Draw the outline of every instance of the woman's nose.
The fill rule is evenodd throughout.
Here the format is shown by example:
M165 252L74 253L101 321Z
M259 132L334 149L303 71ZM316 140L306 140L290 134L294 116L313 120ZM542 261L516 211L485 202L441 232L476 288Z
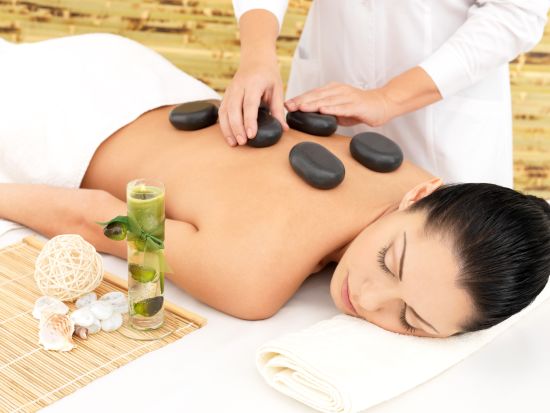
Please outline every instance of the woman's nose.
M382 280L372 281L374 280L366 280L362 285L360 291L359 301L358 303L365 311L372 312L378 311L384 308L384 307L398 298L398 286L390 281Z

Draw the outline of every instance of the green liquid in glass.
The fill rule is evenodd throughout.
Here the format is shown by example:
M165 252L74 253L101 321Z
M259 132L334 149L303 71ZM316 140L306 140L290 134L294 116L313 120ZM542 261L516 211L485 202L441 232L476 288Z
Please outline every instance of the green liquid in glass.
M133 327L140 329L154 329L160 327L163 322L163 308L164 276L161 258L164 253L164 249L158 249L143 240L138 233L129 230L127 235L128 255L128 282L129 312L130 322ZM165 229L165 196L162 184L158 186L143 184L138 180L128 183L127 200L128 218L136 223L144 231L164 241Z

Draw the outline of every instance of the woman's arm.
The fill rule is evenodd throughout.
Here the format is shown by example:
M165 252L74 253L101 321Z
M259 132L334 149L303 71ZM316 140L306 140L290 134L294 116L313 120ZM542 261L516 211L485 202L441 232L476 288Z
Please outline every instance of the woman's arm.
M360 123L364 123L371 126L380 126L394 118L421 108L441 99L441 94L430 76L421 67L414 67L390 80L385 86L375 89L363 90L344 83L330 83L325 86L314 89L294 98L290 99L285 103L289 111L301 110L308 112L319 112L336 116L339 124L343 126L348 126Z
M166 258L174 272L166 277L172 282L199 300L219 310L239 318L254 320L266 318L276 312L282 303L271 303L265 294L267 287L258 283L259 270L245 258L236 255L216 233L202 233L189 223L166 218L165 229L165 250ZM111 254L123 259L127 257L127 242L111 240L103 235L103 227L94 221L105 222L118 215L127 215L126 203L107 192L101 190L64 188L38 184L0 184L0 217L20 223L50 238L57 235L69 233L80 235L94 246L97 251Z
M257 123L258 109L262 99L269 104L273 116L287 129L283 107L283 86L277 60L276 43L279 29L277 17L271 11L260 9L246 11L242 17L238 15L239 23L241 51L239 67L233 79L226 89L219 111L220 128L227 142L232 146L238 144L243 145L257 134Z
M268 1L262 0L233 0L233 6L236 19L240 24L240 19L242 15L251 10L256 9L262 9L270 12L277 18L278 26L278 31L279 33L282 26L284 16L288 6L288 0L272 0Z
M48 238L65 233L77 233L90 241L94 229L87 220L92 219L103 220L100 218L107 218L100 201L102 191L90 189L78 189L52 186L40 184L23 184L1 183L0 188L0 218L6 219L17 222L34 230Z
M373 126L380 126L397 117L424 107L474 84L499 66L508 62L522 52L529 50L539 41L543 31L549 6L548 0L479 0L469 10L468 17L462 26L433 53L417 66L408 70L392 79L381 88L364 90L340 83L334 83L309 91L284 103L289 110L317 111L337 116L339 124L346 126L363 123Z

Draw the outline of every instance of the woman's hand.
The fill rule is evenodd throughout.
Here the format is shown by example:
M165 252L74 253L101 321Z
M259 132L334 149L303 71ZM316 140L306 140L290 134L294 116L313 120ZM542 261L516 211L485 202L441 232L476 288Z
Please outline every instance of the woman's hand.
M282 80L278 68L276 56L272 56L259 56L250 61L243 60L231 83L226 90L224 97L219 109L219 118L221 130L229 145L233 146L246 144L248 139L255 138L257 131L257 123L258 109L262 100L269 106L272 115L280 122L284 130L288 130L284 115Z
M366 90L353 87L347 84L332 82L322 87L314 89L285 102L286 108L290 111L318 112L333 115L337 117L338 124L344 126L350 126L360 123L364 123L370 126L378 126L382 125L390 120L389 109L389 102L385 95L380 89Z
M340 125L349 126L359 123L364 123L370 126L380 126L401 115L409 113L441 100L442 96L433 80L423 68L417 66L391 79L387 84L380 88L369 90L364 90L340 83L330 83L323 87L311 90L284 103L289 111L300 110L306 112L319 112L336 116Z

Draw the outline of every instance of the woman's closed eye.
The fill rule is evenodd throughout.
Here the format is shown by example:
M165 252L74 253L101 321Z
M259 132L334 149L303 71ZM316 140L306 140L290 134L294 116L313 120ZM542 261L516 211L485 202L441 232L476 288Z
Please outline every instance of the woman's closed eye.
M384 272L390 275L395 278L395 276L386 265L385 260L386 254L389 249L391 245L390 243L389 245L382 247L379 251L377 255L377 260L380 267ZM406 319L406 310L407 306L404 302L402 309L401 309L399 318L402 326L408 333L414 333L417 329L409 324Z
M387 245L387 246L382 247L379 251L377 255L377 260L381 269L388 274L393 276L396 277L394 275L389 269L385 263L385 260L386 254L390 246L391 245Z
M400 313L400 321L402 325L408 333L414 333L417 329L409 324L406 319L406 309L407 307L405 303L404 303Z

